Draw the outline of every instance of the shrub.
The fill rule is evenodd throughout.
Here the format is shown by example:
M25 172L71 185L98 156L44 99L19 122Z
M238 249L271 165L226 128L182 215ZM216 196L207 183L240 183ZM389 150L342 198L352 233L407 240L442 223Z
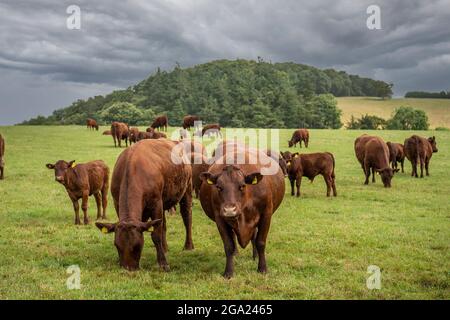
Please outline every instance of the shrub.
M395 110L392 117L387 124L387 129L396 130L428 130L429 126L428 117L424 111L422 110L402 106Z

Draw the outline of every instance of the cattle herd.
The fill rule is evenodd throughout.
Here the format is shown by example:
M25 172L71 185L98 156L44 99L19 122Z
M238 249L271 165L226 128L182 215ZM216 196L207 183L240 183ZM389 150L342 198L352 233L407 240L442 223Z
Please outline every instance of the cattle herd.
M158 116L144 133L121 122L112 122L111 129L102 133L113 136L114 147L121 147L124 140L127 148L119 155L112 174L110 187L110 170L102 160L79 164L62 160L45 165L49 169L54 170L55 180L64 186L73 204L75 215L75 224L81 224L79 213L79 200L82 199L83 223L88 224L88 196L94 196L97 207L97 219L106 219L107 196L110 189L118 219L117 223L96 222L96 226L104 233L114 233L114 244L118 252L120 265L129 270L138 270L144 242L143 232L149 231L156 249L157 261L162 270L169 270L167 259L166 221L165 212L174 209L178 205L185 229L184 250L194 249L192 237L192 192L200 201L201 207L209 218L215 222L224 245L226 260L224 277L229 278L234 274L233 258L237 251L237 243L244 249L251 241L253 249L253 259L258 258L258 272L267 272L265 248L272 216L280 205L285 195L285 175L290 180L291 195L299 197L302 178L306 177L312 181L318 175L322 175L327 186L327 196L337 196L335 177L335 156L329 152L305 154L256 149L236 141L221 141L209 159L203 144L187 138L191 127L197 128L195 134L202 136L211 132L220 135L220 124L207 125L200 129L195 127L199 117L189 115L184 117L179 141L170 140L162 131L167 131L168 121L167 116ZM401 144L392 142L385 143L382 138L364 134L356 139L354 145L355 154L363 170L367 185L371 174L375 183L375 173L379 174L385 187L391 187L391 181L395 173L399 172L398 162L403 173L405 156L412 164L412 176L418 177L417 166L420 165L420 177L424 176L423 168L429 176L429 165L432 154L438 151L435 137L425 138L414 135ZM307 129L298 129L293 134L287 145L294 148L299 143L308 147L310 135ZM0 179L4 178L4 165L5 141L0 134ZM87 119L87 128L98 130L99 126L95 120ZM262 174L269 167L277 168L270 174ZM174 161L175 154L183 161ZM237 158L245 160L241 164Z

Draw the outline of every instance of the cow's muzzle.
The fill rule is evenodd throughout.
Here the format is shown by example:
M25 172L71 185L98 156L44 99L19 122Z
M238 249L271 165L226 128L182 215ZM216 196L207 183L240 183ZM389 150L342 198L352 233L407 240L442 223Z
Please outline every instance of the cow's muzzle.
M236 205L226 205L228 206L224 206L222 211L222 215L227 218L233 218L237 217L239 213Z

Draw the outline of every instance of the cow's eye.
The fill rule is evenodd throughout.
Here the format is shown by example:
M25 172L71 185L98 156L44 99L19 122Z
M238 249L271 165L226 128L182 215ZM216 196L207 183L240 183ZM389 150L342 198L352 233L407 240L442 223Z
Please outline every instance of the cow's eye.
M217 185L216 187L219 192L223 191L223 188Z
M239 188L240 191L243 191L245 188L245 183L244 185L240 185Z

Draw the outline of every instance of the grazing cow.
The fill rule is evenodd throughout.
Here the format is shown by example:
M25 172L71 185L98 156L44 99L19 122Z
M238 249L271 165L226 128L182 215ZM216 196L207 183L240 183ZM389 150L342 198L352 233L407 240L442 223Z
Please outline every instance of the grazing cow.
M146 139L154 139L167 138L166 134L162 132L158 132L153 129L155 128L150 127L146 129L146 131L148 134L147 136L146 134Z
M420 177L423 178L423 169L425 165L426 175L429 176L429 165L431 158L434 153L438 152L436 140L434 136L427 139L416 135L414 135L409 138L405 140L404 144L405 154L408 159L412 165L412 172L411 176L418 178L417 167L419 161L420 163L420 168L421 172Z
M163 130L167 132L168 121L168 117L166 115L162 115L155 118L155 119L151 125L150 127L154 129Z
M90 129L94 130L94 129L98 131L99 129L99 127L96 121L96 120L88 118L86 121L87 128Z
M128 146L129 132L127 124L120 122L113 122L111 126L111 133L113 137L114 142L114 146L117 147L116 141L117 139L118 147L121 147L121 140L125 140L126 146L127 148Z
M199 195L200 188L202 183L202 179L200 178L200 174L208 171L210 165L207 157L204 155L200 153L192 153L190 157L191 158L192 176L192 183L196 198L198 199Z
M274 160L277 161L282 171L285 176L287 175L287 164L284 158L283 157L281 152L279 153L275 151L271 150L265 150L265 153ZM263 149L262 151L264 151Z
M136 140L139 141L146 139L150 139L152 138L152 134L148 132L144 132L140 131L137 136Z
M200 121L200 118L197 116L192 115L188 115L183 118L183 126L182 124L183 129L191 130L190 129L190 128L195 126L195 122L198 121Z
M112 135L111 130L106 130L101 134L104 135Z
M202 138L205 134L207 134L208 137L212 135L216 135L221 137L221 128L219 124L215 123L216 124L210 124L203 126L201 133ZM197 135L200 136L200 132L197 132Z
M164 211L168 210L179 203L181 215L185 226L186 234L184 249L189 250L193 249L192 234L192 186L191 182L192 176L191 165L184 163L185 157L181 148L176 153L184 159L178 162L172 161L171 154L177 144L169 140L161 139L150 139L141 141L124 150L119 157L114 168L111 185L111 193L113 197L116 211L119 219L118 223L96 223L97 227L105 233L115 232L114 244L118 250L120 265L129 270L138 270L144 242L143 232L148 231L153 225L154 229L150 234L156 249L158 265L165 271L170 270L166 258L167 247L166 234L166 220Z
M298 198L301 194L300 190L302 178L303 176L308 177L312 183L317 175L322 175L325 181L327 188L327 197L331 196L331 189L333 192L333 196L337 196L335 181L335 159L332 153L325 152L323 153L302 154L294 153L287 163L288 169L287 169L291 187L291 195L294 196L294 183L295 181L297 190L296 195Z
M265 255L266 242L272 216L279 206L284 196L285 190L284 176L280 168L276 165L274 160L263 153L259 152L258 158L271 166L277 166L277 173L270 175L262 175L263 165L259 162L255 164L249 164L249 158L256 155L244 150L239 150L244 154L237 156L242 156L245 160L246 164L226 164L230 161L226 159L217 159L211 166L208 171L201 174L202 182L199 195L202 207L208 217L216 223L223 242L226 256L225 278L231 278L234 272L233 257L237 249L236 240L242 248L246 247L251 240L253 247L253 258L259 257L258 271L263 273L267 271ZM232 152L230 157L235 157Z
M391 187L391 182L394 172L398 172L398 169L394 170L390 167L389 160L389 150L387 145L381 137L371 136L364 134L355 140L354 147L356 156L362 167L366 178L365 182L366 186L369 182L369 178L372 170L372 182L375 183L375 172L378 172L381 176L383 183L386 188Z
M4 159L5 149L5 141L0 133L0 180L3 180L4 178L4 167L5 163Z
M84 225L89 223L87 212L88 206L88 197L93 195L96 201L97 209L97 219L101 218L106 219L107 198L109 182L109 169L105 163L101 160L94 161L82 164L75 164L75 161L67 162L63 160L59 160L54 164L47 164L46 168L54 170L55 174L55 180L63 185L72 201L75 213L75 225L81 224L79 214L79 199L82 199L82 208L84 216Z
M404 172L404 164L405 156L404 147L402 144L390 142L386 142L389 149L390 158L389 158L391 165L392 169L397 169L398 167L398 162L400 162L401 166L401 170L403 174Z
M129 128L129 136L130 146L132 143L136 143L138 141L139 129L135 127L131 127L133 128Z
M309 131L306 129L299 129L293 132L291 139L288 142L289 147L296 146L297 143L300 143L300 148L302 148L302 140L305 144L305 147L308 148L309 142Z

